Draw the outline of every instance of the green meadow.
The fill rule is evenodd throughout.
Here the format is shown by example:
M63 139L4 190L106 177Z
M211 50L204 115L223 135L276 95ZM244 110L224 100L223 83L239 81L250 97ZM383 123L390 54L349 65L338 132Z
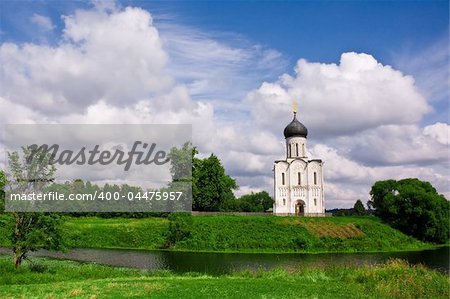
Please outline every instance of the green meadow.
M0 255L0 298L300 298L449 298L449 277L420 265L414 266L399 260L392 260L383 265L358 267L344 266L310 267L264 271L251 270L218 276L195 273L182 274L161 270L145 270L112 267L89 263L33 257L25 262L19 269L15 269L10 256ZM372 217L339 217L311 218L260 216L197 216L192 218L189 235L171 246L168 250L191 251L259 252L362 252L373 251L418 250L433 246L407 236ZM158 249L165 247L170 221L166 218L144 218L140 219L120 218L107 219L92 217L72 218L68 216L64 224L65 237L68 247L91 248ZM6 225L0 225L0 245L10 246ZM0 221L5 222L9 216L3 215Z
M292 271L276 270L266 272L254 271L239 272L230 275L214 276L196 273L176 274L166 271L150 271L122 268L117 268L88 263L82 263L41 258L33 258L33 263L27 262L18 270L14 269L9 257L0 256L0 298L403 298L449 298L450 279L439 273L420 266L412 266L398 260L393 260L383 265L358 268L345 267L325 268L305 268Z

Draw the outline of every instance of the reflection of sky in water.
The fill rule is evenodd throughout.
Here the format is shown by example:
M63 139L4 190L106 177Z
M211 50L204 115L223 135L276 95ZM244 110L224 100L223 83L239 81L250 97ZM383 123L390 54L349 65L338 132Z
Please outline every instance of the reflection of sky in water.
M339 253L317 254L257 254L237 253L209 253L162 251L105 250L89 249L74 249L67 253L60 253L41 251L30 255L55 257L83 261L91 261L103 264L144 269L167 269L177 272L200 272L212 274L221 274L250 269L255 270L261 269L266 270L281 268L291 272L305 267L354 266L366 265L383 263L391 258L401 258L412 264L420 263L447 273L449 272L449 259L450 247L443 247L439 249L409 252L379 253ZM11 253L8 249L0 248L0 253Z

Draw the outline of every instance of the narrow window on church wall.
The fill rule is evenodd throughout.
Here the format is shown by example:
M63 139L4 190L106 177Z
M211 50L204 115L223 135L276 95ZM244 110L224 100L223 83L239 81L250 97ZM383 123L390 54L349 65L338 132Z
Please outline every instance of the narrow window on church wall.
M292 156L291 145L290 143L289 145L288 152L288 156L291 157Z
M286 201L283 197L283 205L286 205Z
M296 142L296 155L298 158L299 154L298 144Z
M301 174L302 173L298 172L298 185L301 185Z
M314 184L317 185L317 174L318 173L314 172Z
M317 204L317 200L318 199L314 198L314 203L315 207Z
M285 183L285 173L282 173L282 185L286 184Z

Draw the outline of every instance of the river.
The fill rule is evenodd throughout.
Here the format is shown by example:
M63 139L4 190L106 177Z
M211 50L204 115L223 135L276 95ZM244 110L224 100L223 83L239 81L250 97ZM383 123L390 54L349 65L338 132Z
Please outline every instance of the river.
M436 249L417 251L379 253L330 253L312 254L290 253L283 254L263 253L214 253L192 252L166 251L117 250L97 249L73 249L65 253L52 252L44 250L31 253L30 256L42 256L61 259L66 259L87 262L94 262L106 265L144 269L167 269L177 273L190 272L198 272L210 274L222 274L249 269L261 269L268 270L276 268L291 270L309 266L316 266L320 267L346 265L371 265L383 263L391 258L401 258L412 264L421 263L430 268L436 269L445 273L449 273L449 263L450 247L440 247ZM10 253L10 249L0 247L0 254Z

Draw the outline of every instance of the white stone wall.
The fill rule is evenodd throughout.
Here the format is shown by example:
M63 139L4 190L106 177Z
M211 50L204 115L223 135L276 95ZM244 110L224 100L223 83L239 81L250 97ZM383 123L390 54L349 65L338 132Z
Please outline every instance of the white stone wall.
M288 208L290 200L289 192L289 188L287 184L288 174L288 169L289 165L286 161L281 161L274 164L274 206L273 211L276 215L276 213L290 213ZM283 172L285 175L285 181L283 185L283 182Z
M323 185L323 162L316 160L309 161L302 158L289 158L284 161L275 162L274 167L274 214L295 214L296 210L296 205L298 201L304 202L304 214L316 214L325 213ZM284 175L284 185L283 182L283 173ZM299 180L300 173L300 182Z
M289 158L306 158L306 138L302 137L291 137L286 139L286 157Z

